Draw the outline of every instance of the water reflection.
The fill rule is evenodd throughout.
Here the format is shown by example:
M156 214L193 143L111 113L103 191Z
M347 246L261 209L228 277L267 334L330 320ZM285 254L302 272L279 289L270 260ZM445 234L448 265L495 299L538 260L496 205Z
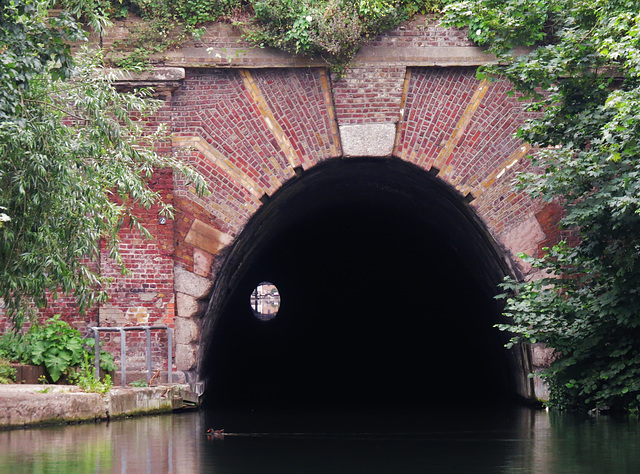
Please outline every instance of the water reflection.
M640 462L640 452L636 448L640 439L638 420L597 418L523 409L501 410L483 413L441 412L435 409L424 413L409 411L280 413L190 413L123 420L114 422L0 432L0 472L169 472L182 473L213 472L217 474L245 472L269 473L438 472L576 472L636 472ZM206 428L225 429L225 437L206 437Z
M178 473L200 472L199 465L200 447L197 434L203 431L201 415L195 413L175 416L169 415L156 416L68 426L53 426L36 429L29 429L0 432L0 472L86 473L97 472L137 473L142 472L161 473L165 472Z

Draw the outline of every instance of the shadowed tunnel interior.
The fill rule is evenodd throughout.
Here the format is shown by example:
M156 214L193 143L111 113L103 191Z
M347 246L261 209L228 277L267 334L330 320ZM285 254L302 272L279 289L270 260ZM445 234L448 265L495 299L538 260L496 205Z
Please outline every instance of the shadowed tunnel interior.
M502 401L513 396L513 371L503 346L505 336L492 326L500 320L500 308L493 298L496 284L507 271L489 236L462 198L439 180L413 165L393 159L328 160L282 186L249 222L228 254L216 280L211 301L204 322L200 373L207 381L207 402L219 407L237 407L347 405L482 403ZM281 308L274 320L262 321L254 317L249 302L254 287L265 280L276 284L281 296Z

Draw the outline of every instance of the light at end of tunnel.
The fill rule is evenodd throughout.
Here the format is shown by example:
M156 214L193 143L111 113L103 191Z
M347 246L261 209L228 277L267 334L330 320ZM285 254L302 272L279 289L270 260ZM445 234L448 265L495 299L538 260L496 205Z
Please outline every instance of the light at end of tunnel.
M251 308L255 317L263 321L268 321L272 319L277 315L281 301L279 292L277 287L272 282L263 281L257 285L251 294L250 300Z

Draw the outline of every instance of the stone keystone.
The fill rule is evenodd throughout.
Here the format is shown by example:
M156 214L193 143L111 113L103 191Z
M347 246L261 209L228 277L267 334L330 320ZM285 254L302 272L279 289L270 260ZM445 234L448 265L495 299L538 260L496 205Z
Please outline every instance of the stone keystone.
M370 124L340 125L340 133L344 157L388 157L392 154L394 145L396 130L395 124L391 123L374 123Z

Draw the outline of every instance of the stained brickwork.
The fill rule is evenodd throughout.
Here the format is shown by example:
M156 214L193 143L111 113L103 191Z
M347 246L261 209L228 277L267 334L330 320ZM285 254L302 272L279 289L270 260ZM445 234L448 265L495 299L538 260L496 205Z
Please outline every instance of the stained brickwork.
M339 124L388 123L394 123L398 121L406 68L401 66L395 67L352 67L345 77L338 79L334 78L333 88L336 113Z
M531 200L525 195L514 190L515 174L522 171L533 171L528 159L524 158L519 160L510 168L505 170L499 178L479 196L472 202L472 206L483 219L496 240L500 243L503 234L527 219L537 211L539 204ZM520 251L519 249L514 254Z
M129 272L123 276L119 268L108 256L106 250L101 253L101 272L103 276L114 279L108 290L109 301L99 309L99 326L131 326L164 324L174 328L175 298L173 290L173 245L174 221L168 218L165 223L161 223L158 215L159 207L155 206L147 210L138 208L135 215L142 221L153 238L148 240L125 222L120 233L120 248L123 260ZM172 203L171 191L173 184L172 174L170 170L157 171L149 184L160 193L165 203ZM126 335L131 364L144 362L144 353L145 341L143 332L131 332ZM163 362L166 352L166 337L165 333L153 332L154 366ZM113 334L104 336L106 348L115 355L119 355L119 335Z
M533 117L525 112L523 102L518 101L516 97L508 97L506 93L511 89L508 83L503 81L486 83L487 91L478 107L473 114L472 120L442 171L448 174L451 184L473 188L486 177L488 173L497 167L516 149L523 143L513 136L527 118Z
M412 70L410 78L397 147L397 156L404 160L412 162L427 170L434 164L462 117L468 104L478 86L474 68L426 68Z
M436 47L440 48L453 47L468 47L474 45L469 39L466 29L444 29L440 24L439 19L435 16L428 15L426 16L418 16L413 20L404 24L393 30L377 36L366 45L372 48L397 47Z
M327 158L339 156L338 148L339 144L335 135L334 122L330 112L331 102L327 103L325 96L325 91L328 85L328 77L324 70L314 69L288 70L271 70L254 71L253 76L257 85L262 92L267 105L273 113L275 119L281 126L284 133L292 145L302 165L306 169Z

